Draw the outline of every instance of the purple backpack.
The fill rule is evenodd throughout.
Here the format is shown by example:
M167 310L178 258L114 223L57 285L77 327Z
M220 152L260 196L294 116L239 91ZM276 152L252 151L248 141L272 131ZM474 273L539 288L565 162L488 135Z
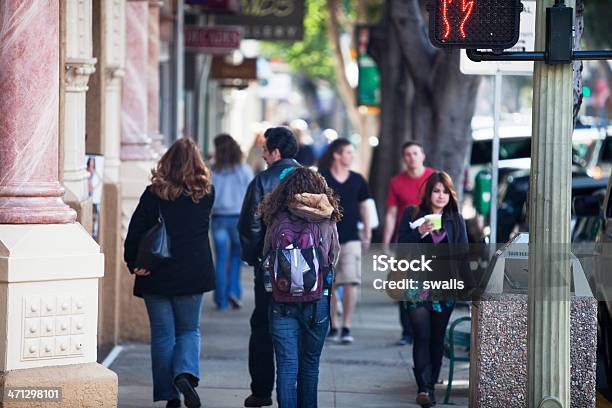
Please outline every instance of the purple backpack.
M281 213L271 226L270 237L271 248L264 261L264 273L269 276L273 299L280 303L299 303L315 301L321 298L325 289L332 285L332 274L328 264L327 254L324 253L323 237L319 223L312 223L286 213Z

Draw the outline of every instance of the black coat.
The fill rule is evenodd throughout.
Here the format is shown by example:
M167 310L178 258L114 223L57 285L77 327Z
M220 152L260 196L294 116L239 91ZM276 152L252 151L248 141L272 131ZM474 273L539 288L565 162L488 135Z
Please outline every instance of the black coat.
M484 286L478 284L477 276L472 273L469 264L469 248L465 220L459 213L454 218L450 214L442 213L442 226L447 234L448 243L439 245L427 244L432 241L430 236L422 238L417 228L411 229L409 223L428 214L417 207L408 207L404 212L400 222L398 243L423 244L429 248L417 245L416 254L427 254L440 258L450 255L450 262L438 261L433 268L436 273L425 275L434 279L445 280L455 278L464 281L464 289L446 293L447 300L473 300L471 296L477 289ZM413 217L414 208L418 208L418 214Z
M214 189L195 204L190 197L183 195L173 201L163 200L151 192L149 186L145 190L141 197L138 205L132 216L124 246L124 259L132 274L139 244L143 234L156 224L160 207L170 239L170 250L172 258L163 262L159 268L148 276L136 276L134 295L142 297L143 294L171 295L184 295L201 293L213 290L215 286L215 273L209 241L209 224L211 211L214 200Z
M241 259L252 266L257 266L260 262L263 255L263 250L266 228L261 216L257 215L255 211L264 198L265 194L269 193L280 183L282 174L287 168L298 167L300 164L293 159L281 159L262 172L256 175L249 185L243 203L238 224L238 230L240 235L241 249Z

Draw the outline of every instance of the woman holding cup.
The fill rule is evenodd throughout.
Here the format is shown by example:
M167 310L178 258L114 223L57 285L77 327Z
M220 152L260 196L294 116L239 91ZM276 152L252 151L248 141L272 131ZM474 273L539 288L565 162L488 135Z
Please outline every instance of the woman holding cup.
M422 201L418 206L406 208L399 226L399 243L442 245L455 244L467 244L467 237L465 221L459 212L456 193L451 177L445 172L435 172L427 179ZM409 303L408 316L414 331L414 345L413 350L414 372L418 388L417 403L426 408L435 405L434 386L439 376L442 360L445 331L454 306L454 300L432 301L430 291L420 289Z

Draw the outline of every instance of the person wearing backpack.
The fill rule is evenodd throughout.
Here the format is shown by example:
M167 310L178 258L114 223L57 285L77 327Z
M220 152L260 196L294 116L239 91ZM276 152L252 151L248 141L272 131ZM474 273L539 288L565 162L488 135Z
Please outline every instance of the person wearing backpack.
M268 165L267 169L256 175L249 185L242 206L238 223L241 247L241 259L254 268L254 278L255 306L250 320L251 332L249 343L249 357L248 362L249 372L252 380L250 385L251 393L244 401L244 407L259 407L272 405L271 395L274 385L274 353L272 341L269 330L269 318L268 314L271 295L265 290L261 267L266 226L261 217L256 211L266 194L271 192L277 186L290 170L298 166L298 162L293 159L298 152L298 143L292 132L286 127L274 127L266 130L264 134L263 157Z
M277 397L279 408L316 408L320 357L329 326L330 310L329 298L333 277L333 266L337 261L340 248L336 223L341 217L338 201L322 176L306 167L297 167L264 200L259 210L268 226L263 249L266 256L263 266L266 289L272 293L270 313L270 328L277 362Z
M445 245L452 251L452 248L464 246L468 243L465 221L459 212L456 192L451 178L446 172L438 171L431 174L426 182L421 203L417 206L409 207L404 211L399 228L399 243L434 245L437 251ZM446 328L454 307L454 301L447 298L443 300L434 300L437 294L432 291L420 290L410 294L411 299L408 303L408 317L414 333L413 359L414 363L414 373L418 389L416 401L421 407L428 408L436 404L434 389L441 368ZM441 228L437 228L432 221L419 222L421 218L435 214L441 216ZM438 271L435 266L432 271Z

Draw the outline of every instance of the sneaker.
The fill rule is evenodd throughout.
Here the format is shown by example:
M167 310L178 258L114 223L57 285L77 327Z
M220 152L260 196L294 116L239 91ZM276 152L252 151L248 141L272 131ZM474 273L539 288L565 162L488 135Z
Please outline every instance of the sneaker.
M351 336L349 328L344 327L343 329L342 327L342 331L341 335L340 340L342 344L349 344L354 342L354 338Z
M330 328L330 329L327 336L327 340L334 342L338 342L339 340L339 333L337 328Z
M271 397L258 397L252 394L250 396L245 399L244 404L245 407L255 407L270 406L272 405L272 401Z
M184 403L187 408L197 408L201 407L200 399L198 394L194 387L188 374L179 374L174 381L175 385L184 396Z
M413 340L412 337L408 336L405 336L396 342L396 345L401 346L403 346L413 344Z
M229 298L229 302L232 308L234 309L238 309L242 308L242 303L238 298L234 296L230 296Z
M416 403L420 405L420 406L424 408L428 408L432 407L432 402L428 393L426 392L419 392L416 398Z

